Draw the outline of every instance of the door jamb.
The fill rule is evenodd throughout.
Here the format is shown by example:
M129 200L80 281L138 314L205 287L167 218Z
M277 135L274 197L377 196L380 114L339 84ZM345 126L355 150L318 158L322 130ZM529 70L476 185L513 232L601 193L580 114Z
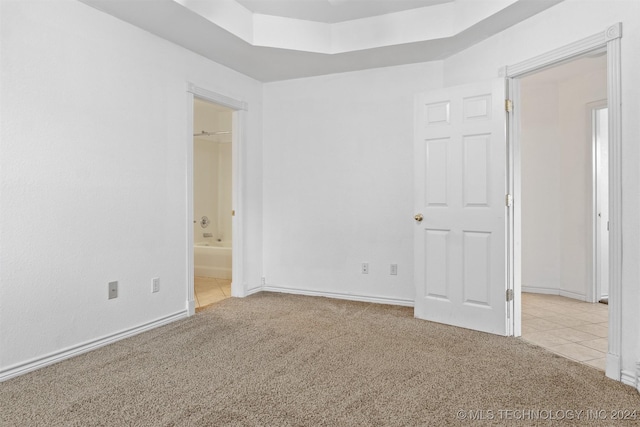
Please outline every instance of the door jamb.
M608 352L606 358L606 377L621 381L621 319L622 227L621 220L622 216L621 133L621 51L622 22L610 26L604 31L530 59L505 67L502 72L507 79L509 88L508 96L512 99L516 112L519 99L519 94L517 78L572 59L594 50L607 48L607 73L609 137L609 213L610 223L609 246L609 315ZM513 306L514 320L514 335L521 335L521 281L520 231L519 224L510 223L511 235L515 237L509 244L508 252L512 257L513 267L510 271L509 282L513 284L514 294ZM513 219L519 219L521 210L519 169L514 170L517 160L512 156L506 161L510 162L509 170L514 172L510 179L509 185L514 194ZM519 155L519 127L518 114L511 113L510 117L509 136L510 152Z
M187 195L186 199L187 207L187 245L186 249L187 257L187 307L189 317L195 313L194 270L193 247L194 243L193 232L193 154L193 123L194 113L193 109L194 99L197 98L220 105L234 110L232 117L232 202L233 215L232 220L232 275L231 294L235 297L245 297L247 291L243 276L243 235L244 211L242 207L242 181L244 166L242 153L245 144L247 103L197 86L191 83L187 83L187 120L186 151Z
M590 298L589 302L595 303L599 302L600 296L599 288L600 290L599 279L600 273L599 269L598 248L600 244L600 240L598 225L598 185L598 180L597 163L599 155L597 151L597 139L595 133L595 112L603 108L607 108L608 103L606 99L592 102L587 105L587 112L588 118L587 122L592 152L592 230L593 234L592 245L592 259L593 259L591 272L592 276L591 294L587 296Z

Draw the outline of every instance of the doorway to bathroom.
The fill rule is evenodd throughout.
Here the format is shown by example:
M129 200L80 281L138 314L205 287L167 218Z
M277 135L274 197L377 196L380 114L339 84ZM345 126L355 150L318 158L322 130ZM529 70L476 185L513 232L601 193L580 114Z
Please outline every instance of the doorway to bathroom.
M193 104L193 274L195 312L199 311L231 296L232 267L233 199L232 183L233 155L233 109L199 98L194 98Z

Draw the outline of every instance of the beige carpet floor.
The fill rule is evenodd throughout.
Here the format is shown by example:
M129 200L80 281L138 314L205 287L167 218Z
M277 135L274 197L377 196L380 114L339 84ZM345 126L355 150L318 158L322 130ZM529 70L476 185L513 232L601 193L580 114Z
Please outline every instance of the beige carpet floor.
M561 357L519 339L500 337L413 319L412 309L311 297L262 293L243 299L230 298L188 318L0 384L0 426L410 426L479 425L636 425L637 421L614 421L611 411L640 411L640 396L635 389L605 378L601 371ZM484 421L468 419L482 417Z

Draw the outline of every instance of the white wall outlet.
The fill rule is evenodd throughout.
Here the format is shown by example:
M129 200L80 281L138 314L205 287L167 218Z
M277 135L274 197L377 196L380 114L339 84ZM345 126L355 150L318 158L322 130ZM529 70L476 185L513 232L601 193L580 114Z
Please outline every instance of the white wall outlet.
M108 299L113 299L118 297L118 283L117 281L113 281L108 283Z
M152 281L152 293L156 293L159 292L160 283L160 279L158 278L153 278Z
M362 265L361 270L362 274L368 274L369 272L369 264L367 263L362 263Z
M261 285L264 286L266 285L266 279L263 275L261 278Z
M398 268L397 264L391 264L390 267L390 275L397 275L397 268Z

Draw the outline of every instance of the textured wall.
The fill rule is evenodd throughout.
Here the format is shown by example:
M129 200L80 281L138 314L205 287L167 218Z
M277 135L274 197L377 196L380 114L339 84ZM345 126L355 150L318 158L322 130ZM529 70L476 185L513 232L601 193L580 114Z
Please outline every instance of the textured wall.
M246 153L250 151L244 180L246 280L258 286L261 274L261 202L261 84L76 1L28 2L1 1L2 36L0 188L0 370L76 346L185 310L187 302L187 242L188 238L187 197L187 133L187 82L249 103ZM119 280L119 298L107 300L107 281ZM151 277L161 277L160 293L151 294Z
M413 131L414 93L441 86L441 63L436 62L265 84L264 148L265 276L268 285L314 291L414 301L413 269ZM398 276L389 275L390 263L398 263ZM369 262L370 274L360 274L362 262Z

